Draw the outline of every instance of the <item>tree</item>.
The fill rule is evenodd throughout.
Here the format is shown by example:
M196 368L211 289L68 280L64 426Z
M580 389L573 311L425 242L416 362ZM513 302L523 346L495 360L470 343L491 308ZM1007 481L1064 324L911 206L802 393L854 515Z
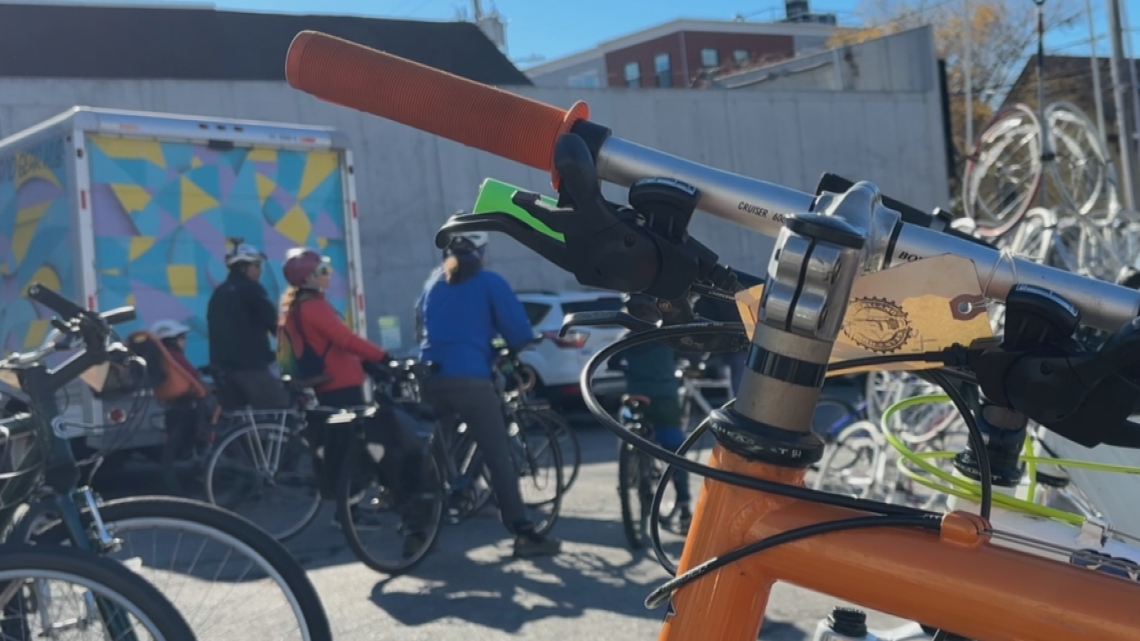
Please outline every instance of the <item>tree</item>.
M1032 0L969 0L971 33L970 66L973 95L973 120L975 137L979 134L1027 61L1027 55L1036 53L1037 31L1036 8ZM965 139L965 50L966 0L871 0L860 12L865 26L840 32L829 42L833 47L858 43L929 24L933 26L937 55L946 61L953 141L958 160L957 175L961 174L970 145ZM1045 31L1073 24L1083 14L1073 0L1045 0Z

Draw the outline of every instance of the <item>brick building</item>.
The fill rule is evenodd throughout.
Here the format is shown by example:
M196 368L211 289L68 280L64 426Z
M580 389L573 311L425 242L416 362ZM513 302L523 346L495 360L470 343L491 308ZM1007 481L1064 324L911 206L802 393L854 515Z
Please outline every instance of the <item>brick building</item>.
M760 22L678 19L599 44L591 49L533 66L524 71L536 86L564 87L606 87L691 88L701 85L700 81L706 74L790 58L801 53L822 49L837 29L833 15L799 14L797 18L779 22Z

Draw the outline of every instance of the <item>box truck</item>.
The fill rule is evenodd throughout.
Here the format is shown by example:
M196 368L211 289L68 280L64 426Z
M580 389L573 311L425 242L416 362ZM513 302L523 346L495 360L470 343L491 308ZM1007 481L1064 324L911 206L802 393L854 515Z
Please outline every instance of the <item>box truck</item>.
M95 311L130 305L138 309L138 321L118 328L122 336L162 319L175 319L191 327L186 354L197 367L208 364L206 306L212 292L228 275L224 260L229 238L238 237L261 248L269 257L261 280L275 304L286 286L280 271L286 251L295 246L313 247L331 258L334 274L328 297L356 333L365 336L366 328L352 154L343 135L329 128L170 114L76 107L0 141L0 352L24 351L40 344L50 330L51 312L25 297L30 284L38 281ZM138 397L99 398L79 382L60 393L71 435L87 448L130 449L160 444L163 439L162 408L153 402L140 403ZM123 424L128 410L135 410L131 422Z

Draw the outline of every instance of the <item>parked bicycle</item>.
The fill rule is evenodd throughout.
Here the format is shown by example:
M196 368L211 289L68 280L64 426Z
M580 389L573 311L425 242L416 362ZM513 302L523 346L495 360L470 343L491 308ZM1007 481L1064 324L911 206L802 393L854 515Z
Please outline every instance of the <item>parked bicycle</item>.
M0 496L21 496L28 504L2 512L8 542L72 546L126 561L158 587L178 607L198 639L263 638L323 641L331 638L329 623L318 595L300 565L277 541L242 517L201 502L163 497L138 497L102 502L90 488L80 483L83 471L72 455L56 401L55 392L78 376L97 388L116 367L137 372L141 364L114 339L110 326L134 315L130 307L100 315L86 310L39 284L28 289L29 297L60 315L52 322L57 330L37 351L9 356L1 369L14 373L20 395L13 400L24 405L36 429L42 471L23 477L19 486L10 483ZM273 611L272 623L249 631L246 621L262 614L258 610ZM75 352L54 370L47 367L44 359L56 352ZM228 584L220 597L209 589L209 582ZM135 542L135 536L145 534L146 544ZM186 583L195 583L196 590L184 590ZM235 594L251 596L234 601Z

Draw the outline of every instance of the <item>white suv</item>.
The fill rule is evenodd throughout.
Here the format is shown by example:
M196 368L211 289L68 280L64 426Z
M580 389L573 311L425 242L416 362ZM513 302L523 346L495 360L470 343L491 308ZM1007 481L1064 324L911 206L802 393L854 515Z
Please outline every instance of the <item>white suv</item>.
M544 340L520 353L520 360L534 368L539 378L538 384L542 394L553 402L580 398L579 377L588 360L599 351L622 337L627 330L620 327L584 327L571 329L564 338L559 336L564 316L571 313L591 311L620 310L623 305L620 296L610 292L543 292L524 291L516 293L526 310L531 324ZM593 389L599 397L614 397L623 393L625 385L623 374L619 371L608 370L604 364L595 375Z

